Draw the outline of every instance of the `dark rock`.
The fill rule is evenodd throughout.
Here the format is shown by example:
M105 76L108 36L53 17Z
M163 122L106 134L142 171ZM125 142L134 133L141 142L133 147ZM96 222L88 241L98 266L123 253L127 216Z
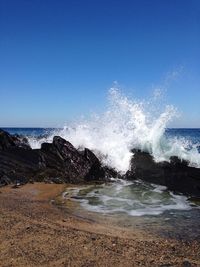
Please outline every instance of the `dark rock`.
M200 197L192 197L188 198L189 201L193 203L194 203L195 206L200 206Z
M4 175L0 177L0 187L7 185L11 183L11 179L5 175Z
M15 145L15 143L11 135L10 135L6 132L2 130L0 130L0 150L4 150L8 148L16 146Z
M16 184L15 184L11 187L14 189L16 189L20 187L20 185Z
M60 137L55 136L52 143L43 143L40 149L32 149L27 146L26 140L22 146L22 140L20 141L18 136L12 136L2 130L1 132L0 169L0 183L4 185L18 181L22 184L28 182L41 181L57 183L61 183L65 182L76 183L87 181L104 181L114 173L114 171L103 167L98 159L90 149L86 149L82 152L78 151L72 144Z
M98 159L93 152L86 148L83 152L78 151L72 144L60 137L55 136L52 144L47 143L43 143L41 147L41 151L43 152L44 160L47 168L54 169L57 177L63 177L64 182L69 182L73 183L87 181L104 181L108 179L114 171L112 171L103 167Z
M16 134L12 136L12 138L16 146L21 147L25 149L31 149L28 139L22 135L21 135Z
M189 261L185 260L184 262L183 260L182 267L191 267L192 265Z
M94 164L94 162L87 159L87 157L74 148L73 145L62 138L57 136L55 136L51 145L46 143L42 144L41 148L47 168L54 170L55 175L53 176L63 177L65 182L72 182L72 183L84 181L86 176L90 171L90 170Z
M199 197L200 195L200 169L192 167L189 167L187 161L182 161L176 157L171 157L170 162L164 162L156 163L153 158L149 153L138 151L140 150L133 150L134 154L131 162L131 166L130 171L127 172L126 177L128 179L140 179L148 182L157 184L167 186L169 190L171 190L175 192L179 192L187 195Z
M82 199L82 197L80 196L71 196L72 199Z
M43 166L43 160L42 155L40 150L31 150L33 149L28 150L20 147L14 147L7 149L4 151L0 151L0 171L3 171L13 182L17 180L19 180L21 183L26 182L37 172L41 169L41 166Z
M105 169L101 166L101 164L99 160L95 155L93 152L86 148L84 152L84 157L88 162L91 167L89 171L86 175L85 180L90 181L94 180L96 176L97 180L101 180L107 178L108 174Z
M0 129L0 150L5 150L9 148L17 147L21 147L25 149L31 149L27 138L23 136L17 135L13 135L13 136L8 133L7 132Z

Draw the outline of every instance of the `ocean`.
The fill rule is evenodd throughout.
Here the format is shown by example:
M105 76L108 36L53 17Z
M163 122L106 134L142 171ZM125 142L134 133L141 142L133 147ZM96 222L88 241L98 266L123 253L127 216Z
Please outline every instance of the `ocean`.
M200 129L178 128L169 128L170 122L177 116L177 112L175 108L168 105L157 110L158 105L147 102L132 100L121 94L118 90L112 89L110 93L109 103L107 109L103 112L75 122L62 128L2 128L12 134L17 134L26 136L32 148L40 148L43 142L52 142L54 136L58 135L70 142L78 149L90 148L100 159L103 165L109 166L115 169L122 174L126 173L130 166L130 162L132 155L132 149L136 148L151 154L156 162L169 161L171 156L176 156L183 160L188 161L190 166L200 169ZM171 221L175 221L185 227L185 218L187 218L188 224L198 225L197 218L200 218L200 210L198 205L192 202L185 196L168 191L167 188L152 184L149 184L138 180L131 182L123 180L113 180L113 183L83 188L72 190L71 194L77 196L76 200L83 209L97 214L117 216L125 218L140 217L147 216L148 218L157 217L163 222L167 220ZM200 230L198 234L200 237Z
M191 141L194 144L200 144L200 128L167 128L165 133L166 135L167 136L173 138L175 137L180 138L184 138ZM29 137L30 136L36 137L41 136L48 135L58 130L63 130L60 128L28 128L22 127L24 128L12 127L1 128L11 134L17 134L27 136Z
M93 114L85 119L83 118L67 125L62 128L5 128L8 132L13 133L22 134L28 137L31 148L39 148L43 142L52 142L53 136L58 135L72 143L76 148L81 149L86 147L94 151L101 159L102 163L113 168L122 173L126 173L129 168L129 165L132 154L131 150L135 148L152 154L156 162L163 161L169 161L171 156L176 156L183 160L189 161L190 166L200 168L200 129L171 129L169 126L171 122L177 118L178 114L177 109L171 105L163 105L154 98L140 101L130 98L123 94L116 88L109 89L108 102L106 109L98 114Z
M200 144L200 128L167 128L165 134L167 137L172 138L176 138L183 139L183 138L189 141L193 144ZM29 137L34 137L50 135L51 134L58 131L59 130L63 130L60 128L28 128L22 127L24 128L12 127L1 128L11 134L16 134L23 135Z
M140 148L153 154L156 160L169 160L170 156L177 156L181 158L190 161L192 166L196 167L200 167L200 128L167 128L159 138L152 141L152 147L155 146L154 151L152 148L148 148L143 139L143 146L133 143L131 147L131 141L124 142L119 138L124 138L123 134L115 132L110 132L106 137L104 132L101 139L101 132L99 135L98 129L93 128L83 125L79 125L79 126L59 128L8 128L1 128L3 129L11 134L16 134L26 136L28 139L32 148L39 148L42 142L52 142L54 135L59 135L72 143L75 147L80 148L87 147L101 154L106 156L104 163L113 167L120 171L127 171L130 158L130 150L133 148ZM111 151L103 149L107 146L111 147ZM121 143L122 149L118 150ZM114 154L116 153L121 153L121 155ZM102 144L102 148L98 146ZM95 134L96 130L98 134ZM149 143L148 139L146 143Z

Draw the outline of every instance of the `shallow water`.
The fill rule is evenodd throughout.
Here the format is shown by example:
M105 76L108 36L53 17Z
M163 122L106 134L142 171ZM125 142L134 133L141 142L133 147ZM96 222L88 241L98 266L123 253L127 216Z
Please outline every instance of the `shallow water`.
M180 195L176 195L166 189L165 187L152 184L148 184L141 181L130 182L121 180L118 180L112 183L101 185L93 185L68 189L63 195L64 198L69 198L73 200L78 204L73 211L74 214L86 218L94 220L101 223L106 223L115 225L129 229L138 229L168 237L190 240L200 240L200 207L189 201L186 196Z
M81 206L90 211L105 213L114 214L118 213L125 214L132 216L153 215L161 215L164 211L179 210L188 210L192 209L191 203L187 199L187 197L180 195L176 195L169 191L168 191L166 187L147 183L138 180L131 182L123 180L117 179L115 182L102 185L90 186L82 189L71 191L72 195L76 200L80 202Z

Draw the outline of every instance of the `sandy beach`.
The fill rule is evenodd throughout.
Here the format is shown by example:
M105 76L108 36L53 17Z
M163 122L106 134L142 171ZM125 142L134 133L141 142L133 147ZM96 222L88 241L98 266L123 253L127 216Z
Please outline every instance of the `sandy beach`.
M131 266L200 266L200 244L196 241L186 242L163 238L151 235L136 230L131 232L122 228L112 227L112 225L102 225L87 219L74 216L55 204L52 200L61 194L67 185L61 185L38 183L26 185L16 189L9 186L0 189L0 267L47 266L51 267L63 266Z

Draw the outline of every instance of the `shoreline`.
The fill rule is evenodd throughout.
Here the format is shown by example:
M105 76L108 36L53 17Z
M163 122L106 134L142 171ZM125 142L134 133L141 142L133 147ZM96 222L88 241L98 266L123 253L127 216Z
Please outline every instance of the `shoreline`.
M150 235L145 232L135 230L129 231L123 228L113 226L110 224L101 224L85 218L75 216L67 210L55 204L52 200L59 196L65 189L69 185L65 184L52 184L37 183L33 184L27 184L21 187L15 189L10 186L0 188L0 261L2 267L11 266L15 267L34 266L42 266L46 267L61 266L150 266L200 266L200 243L196 241L185 242L178 240Z

